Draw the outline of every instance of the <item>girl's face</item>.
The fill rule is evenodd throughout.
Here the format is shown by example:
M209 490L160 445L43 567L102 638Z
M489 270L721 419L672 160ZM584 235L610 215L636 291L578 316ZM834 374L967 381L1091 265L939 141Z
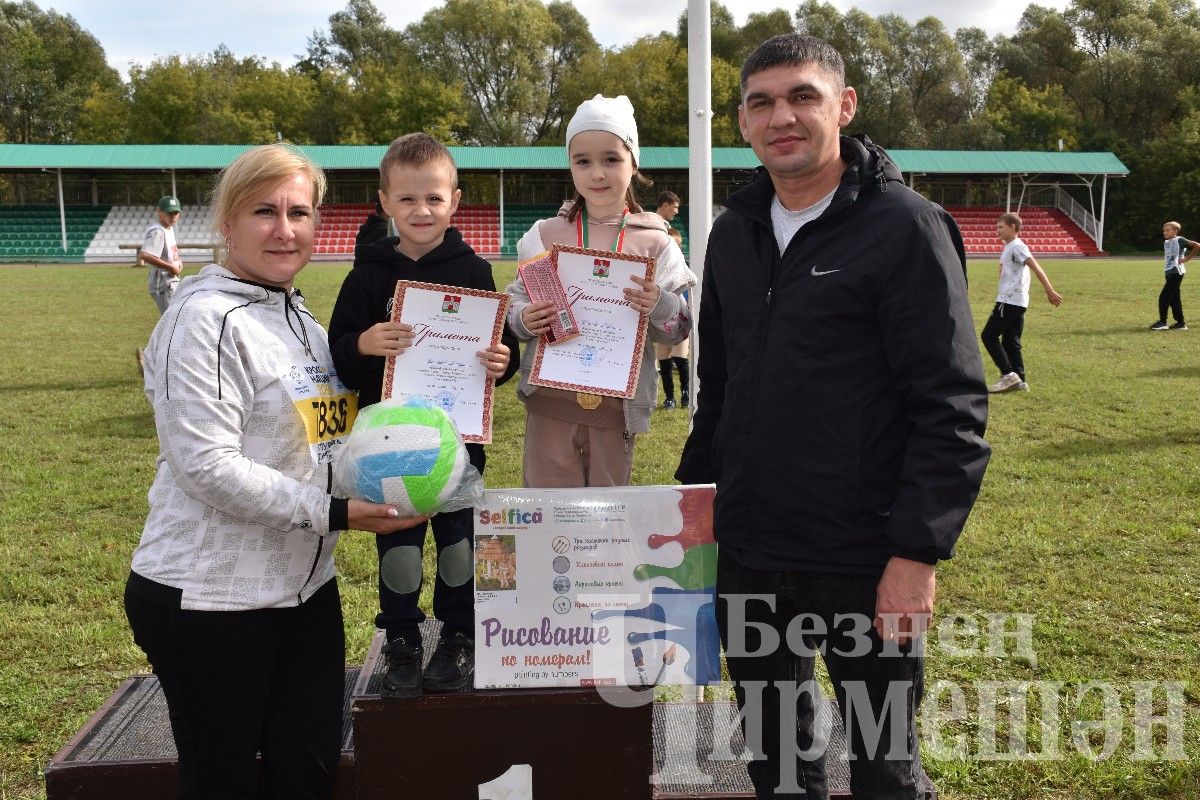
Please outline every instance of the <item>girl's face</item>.
M585 201L588 213L591 217L602 218L618 215L625 207L626 197L634 172L632 154L618 137L606 131L584 131L574 136L569 145L569 156L573 181L576 189Z
M240 278L267 285L290 289L296 274L307 264L312 252L316 218L313 204L313 182L310 175L299 172L275 185L263 188L239 208L230 220L222 225L222 232L228 242L227 268Z

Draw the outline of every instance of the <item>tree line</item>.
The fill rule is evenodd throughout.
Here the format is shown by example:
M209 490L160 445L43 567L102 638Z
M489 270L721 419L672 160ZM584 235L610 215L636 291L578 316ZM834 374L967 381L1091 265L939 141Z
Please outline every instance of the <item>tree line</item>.
M637 111L643 146L687 145L687 22L619 48L601 48L578 9L564 0L448 0L403 30L393 30L370 0L351 0L308 38L296 64L285 66L218 48L210 54L164 57L133 66L126 81L108 64L102 46L72 18L25 2L0 1L0 140L33 143L254 143L283 138L301 144L383 144L405 131L424 129L448 143L490 145L558 144L575 105L598 92L629 95ZM1107 240L1110 245L1148 247L1163 219L1176 218L1197 232L1200 225L1200 14L1193 0L1073 0L1064 12L1029 4L1010 37L968 27L951 32L934 16L911 23L898 15L838 10L828 2L806 0L793 9L752 14L740 27L724 4L712 3L713 146L742 146L736 123L740 63L759 41L795 29L828 39L845 56L848 81L860 94L859 112L851 127L889 148L1055 150L1111 150L1132 170L1128 179L1111 184Z

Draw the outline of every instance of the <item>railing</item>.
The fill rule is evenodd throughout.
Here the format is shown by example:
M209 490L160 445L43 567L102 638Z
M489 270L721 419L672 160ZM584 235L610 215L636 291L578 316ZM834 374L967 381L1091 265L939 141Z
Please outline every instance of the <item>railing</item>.
M1098 244L1098 233L1099 227L1097 219L1068 193L1060 187L1055 192L1055 206L1064 213L1094 241Z

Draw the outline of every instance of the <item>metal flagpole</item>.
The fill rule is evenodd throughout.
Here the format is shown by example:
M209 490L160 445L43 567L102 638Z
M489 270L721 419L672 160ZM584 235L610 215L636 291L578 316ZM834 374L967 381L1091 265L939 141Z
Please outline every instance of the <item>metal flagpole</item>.
M67 229L65 215L65 205L62 172L61 167L57 171L57 183L60 218L62 249L64 253L68 251L68 244Z
M709 0L688 0L688 82L689 112L689 236L690 266L702 282L707 241L712 222L712 180L711 37ZM698 283L689 293L693 319L693 331L690 344L689 373L690 394L689 415L693 414L700 388L696 367L700 353L697 331L702 286Z

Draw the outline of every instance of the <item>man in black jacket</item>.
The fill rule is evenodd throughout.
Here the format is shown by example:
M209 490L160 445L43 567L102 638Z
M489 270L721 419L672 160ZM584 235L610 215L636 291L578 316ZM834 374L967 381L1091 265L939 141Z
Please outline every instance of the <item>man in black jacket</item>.
M814 731L814 654L823 654L847 728L853 795L874 800L918 797L921 774L914 719L923 686L922 634L933 611L936 561L949 558L978 491L990 450L984 439L986 390L968 302L961 235L948 213L908 189L888 155L864 136L841 136L856 112L857 96L844 82L844 62L828 43L789 33L764 42L743 65L739 128L766 169L731 197L709 238L698 327L700 347L698 408L676 477L687 483L716 482L715 531L720 547L717 584L719 625L749 742L759 739L762 758L748 765L758 797L827 797L820 731ZM779 738L799 721L798 742Z

